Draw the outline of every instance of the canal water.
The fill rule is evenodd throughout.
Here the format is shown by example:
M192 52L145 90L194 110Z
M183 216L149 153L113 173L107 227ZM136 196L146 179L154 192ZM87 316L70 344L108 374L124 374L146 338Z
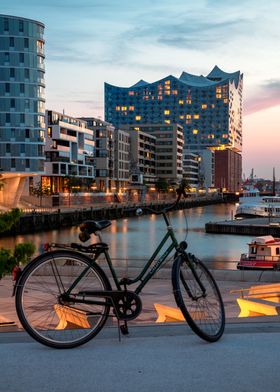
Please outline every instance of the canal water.
M236 269L236 262L240 258L240 254L247 252L247 244L251 237L247 236L212 234L205 233L204 224L210 221L214 222L226 220L230 220L234 214L236 208L235 204L219 204L171 212L170 215L172 224L175 230L178 240L187 240L189 251L207 263L210 268L223 269ZM143 266L146 260L150 257L166 231L166 226L162 217L153 215L142 215L144 216L113 221L111 226L102 232L103 240L109 244L111 255L114 260L115 265L132 266ZM78 237L79 231L77 227L73 227L67 229L55 230L0 239L0 247L12 248L18 243L29 241L35 244L39 253L41 245L47 242L67 243L78 242Z

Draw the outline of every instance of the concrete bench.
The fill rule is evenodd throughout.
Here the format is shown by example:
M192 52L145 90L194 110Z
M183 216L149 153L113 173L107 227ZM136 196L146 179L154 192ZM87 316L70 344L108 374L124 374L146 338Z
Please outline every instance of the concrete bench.
M91 327L88 321L88 316L92 313L83 311L82 310L67 306L59 305L55 304L54 307L56 313L59 319L59 323L56 327L56 329L66 329L67 327L71 327L75 328L79 327L84 328L86 329Z
M247 298L252 297L257 298L261 298L270 301L276 302L280 303L280 284L276 283L277 284L271 284L261 285L251 286L248 292L248 296L244 297Z
M155 302L154 306L158 314L158 319L157 317L156 323L163 322L172 322L185 321L185 319L180 309L156 303Z
M246 298L238 298L237 301L240 308L240 313L238 317L263 316L276 316L280 314L280 307L279 303L259 298L249 297Z

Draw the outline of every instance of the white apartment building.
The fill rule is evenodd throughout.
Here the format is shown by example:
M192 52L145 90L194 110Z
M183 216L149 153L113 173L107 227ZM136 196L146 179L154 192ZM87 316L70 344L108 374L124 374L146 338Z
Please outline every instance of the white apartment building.
M188 149L183 149L183 178L188 181L189 185L194 188L199 189L208 189L214 186L214 152L210 150L204 150L192 151Z
M42 185L49 188L52 193L66 192L67 185L66 176L75 176L80 179L82 183L88 184L91 180L93 181L95 177L94 160L94 154L95 144L93 138L93 134L92 130L88 129L85 121L60 113L50 110L46 110L46 131L45 135L46 143L45 150L46 156L45 169L45 173L42 177Z

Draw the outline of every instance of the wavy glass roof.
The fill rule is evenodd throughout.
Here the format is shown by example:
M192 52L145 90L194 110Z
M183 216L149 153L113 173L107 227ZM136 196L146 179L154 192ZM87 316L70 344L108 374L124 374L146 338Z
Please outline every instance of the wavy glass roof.
M113 86L115 87L128 89L131 88L143 87L157 83L161 82L169 78L172 78L178 81L182 82L191 87L206 87L214 85L220 84L225 81L229 80L232 82L234 82L236 87L238 86L239 80L243 78L243 74L240 74L240 70L232 73L228 73L223 71L216 65L212 70L206 77L202 75L198 76L199 75L194 75L186 72L182 72L181 77L177 78L171 75L155 82L149 83L143 80L142 79L135 84L129 87L123 87ZM111 85L106 83L104 84Z

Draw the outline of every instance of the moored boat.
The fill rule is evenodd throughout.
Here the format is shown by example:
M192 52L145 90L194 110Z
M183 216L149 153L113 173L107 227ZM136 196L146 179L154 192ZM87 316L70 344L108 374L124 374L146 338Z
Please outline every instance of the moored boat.
M241 258L237 265L237 269L269 269L280 270L280 238L275 238L269 235L267 236L262 236L254 238L248 245L249 249L248 254L241 254Z

